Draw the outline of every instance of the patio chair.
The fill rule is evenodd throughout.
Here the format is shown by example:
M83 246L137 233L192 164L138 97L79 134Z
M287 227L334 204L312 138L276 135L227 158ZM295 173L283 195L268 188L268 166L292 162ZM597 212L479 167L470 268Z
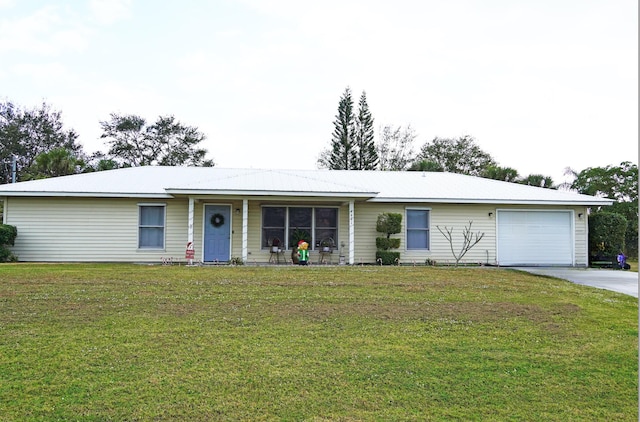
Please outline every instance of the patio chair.
M332 262L332 254L336 247L334 239L330 237L327 237L320 242L319 251L320 254L319 259L319 263L327 263L327 258L330 265Z
M284 253L281 247L281 240L277 237L268 239L269 253L270 251L269 263L273 263L280 264L280 258Z

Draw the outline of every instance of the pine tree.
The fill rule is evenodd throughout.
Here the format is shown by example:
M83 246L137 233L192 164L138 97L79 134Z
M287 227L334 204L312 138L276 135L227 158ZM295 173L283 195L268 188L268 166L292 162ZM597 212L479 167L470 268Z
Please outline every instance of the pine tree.
M334 131L332 137L332 142L331 153L326 164L329 169L336 170L348 170L353 169L356 161L356 147L354 142L355 126L355 117L353 111L353 103L351 95L351 89L347 87L340 100L338 110L338 114L334 123Z
M353 168L361 170L373 170L377 169L379 163L379 159L374 141L374 134L373 119L367 103L365 90L363 91L359 100L358 113L355 120L355 142L357 149L356 158L356 162Z

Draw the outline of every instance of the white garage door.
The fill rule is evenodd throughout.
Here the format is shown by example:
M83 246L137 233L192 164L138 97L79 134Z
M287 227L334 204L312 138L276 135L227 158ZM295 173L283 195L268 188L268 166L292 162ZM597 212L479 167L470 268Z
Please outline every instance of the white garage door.
M503 210L497 212L497 252L499 265L574 265L572 213L564 211L507 211Z

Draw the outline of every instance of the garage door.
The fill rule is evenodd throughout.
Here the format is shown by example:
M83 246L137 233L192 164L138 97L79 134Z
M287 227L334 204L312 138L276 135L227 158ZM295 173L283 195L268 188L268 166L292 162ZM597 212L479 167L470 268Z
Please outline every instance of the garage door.
M573 236L572 213L565 211L507 211L503 210L497 212L497 253L499 265L573 265Z

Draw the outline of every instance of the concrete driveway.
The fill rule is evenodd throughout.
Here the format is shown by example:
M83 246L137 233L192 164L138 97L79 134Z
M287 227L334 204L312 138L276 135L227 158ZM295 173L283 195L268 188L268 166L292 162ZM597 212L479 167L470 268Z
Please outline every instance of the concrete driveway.
M615 291L636 297L638 297L638 273L629 271L617 270L599 269L547 267L519 267L515 269L536 274L550 276L593 287Z

